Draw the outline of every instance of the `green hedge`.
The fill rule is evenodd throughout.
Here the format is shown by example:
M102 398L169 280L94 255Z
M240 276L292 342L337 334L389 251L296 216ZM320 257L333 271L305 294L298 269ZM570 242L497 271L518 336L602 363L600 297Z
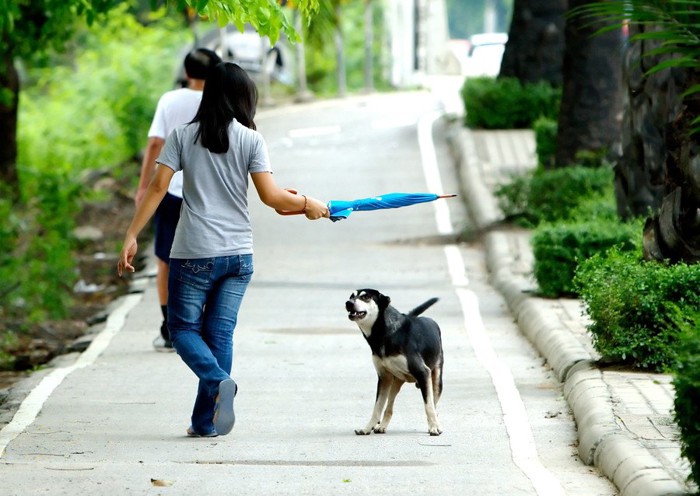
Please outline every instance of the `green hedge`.
M641 234L641 226L634 224L622 224L617 221L599 220L550 224L543 224L534 231L532 239L534 262L533 271L542 296L551 297L563 297L576 296L577 291L573 281L578 263L617 245L624 250L633 250L638 247Z
M607 359L633 367L665 372L673 365L679 332L674 320L678 311L685 315L693 315L700 304L700 264L688 265L681 263L672 265L642 261L640 251L626 252L613 248L604 254L598 254L580 262L575 274L574 283L592 321L589 327L596 350Z
M555 165L556 141L558 129L558 125L555 119L548 117L539 117L533 124L533 129L535 134L536 152L538 159L538 164L547 169L552 169Z
M576 215L582 215L581 207L592 200L601 205L600 209L614 210L613 175L612 169L606 166L596 167L571 166L562 168L548 170L538 168L526 174L512 177L508 183L499 186L494 193L501 209L508 218L517 219L518 224L528 227L534 227L541 223L572 219Z
M461 89L461 93L465 108L465 125L471 128L498 129L508 129L531 128L534 122L541 117L557 118L561 96L561 90L543 82L522 85L517 78L504 78L479 77L467 79Z
M678 357L674 372L673 385L675 390L674 409L674 419L680 430L682 455L689 461L691 469L690 478L700 484L700 315L696 312L691 325L687 326L680 326L683 330L679 338Z
M129 173L137 181L139 168L132 160L145 145L147 131L160 93L173 87L176 69L182 64L181 51L188 41L180 20L164 18L164 11L155 16L147 27L128 14L128 2L111 12L108 23L80 32L69 65L50 65L44 68L27 65L26 84L21 93L18 120L18 169L20 181L19 204L14 206L8 201L9 195L0 195L0 242L4 248L0 260L0 317L12 324L10 332L20 332L36 322L68 316L73 302L73 286L79 275L76 271L74 230L75 221L87 194L82 185L85 178L92 170L110 168L116 177ZM0 367L3 358L4 340L0 342ZM50 54L49 59L59 61L62 56ZM134 49L134 40L138 40L138 49Z

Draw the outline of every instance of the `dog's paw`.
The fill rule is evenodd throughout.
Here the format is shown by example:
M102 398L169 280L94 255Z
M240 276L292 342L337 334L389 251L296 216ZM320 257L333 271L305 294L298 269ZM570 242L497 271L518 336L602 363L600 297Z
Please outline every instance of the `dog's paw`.
M431 427L429 430L429 434L432 436L438 436L442 434L442 429L438 427Z
M356 435L369 435L371 432L371 430L359 429L357 429L354 431Z
M378 425L373 428L373 432L379 434L385 434L387 429L387 427L386 426Z

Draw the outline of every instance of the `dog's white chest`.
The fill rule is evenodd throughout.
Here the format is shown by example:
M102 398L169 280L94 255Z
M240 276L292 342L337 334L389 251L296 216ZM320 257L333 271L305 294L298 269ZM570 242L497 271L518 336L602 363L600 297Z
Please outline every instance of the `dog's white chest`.
M407 382L415 382L415 379L409 371L406 358L402 355L395 355L381 358L376 356L373 356L374 365L378 372L386 371L399 378Z

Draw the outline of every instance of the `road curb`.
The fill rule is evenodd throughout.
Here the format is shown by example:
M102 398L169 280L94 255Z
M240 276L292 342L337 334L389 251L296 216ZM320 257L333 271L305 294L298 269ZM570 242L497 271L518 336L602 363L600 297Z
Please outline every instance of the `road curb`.
M641 442L633 438L617 424L610 392L601 372L595 365L590 355L579 341L544 304L529 296L517 282L517 277L510 269L514 260L505 233L491 230L484 238L486 257L491 283L503 296L521 331L548 362L563 385L565 397L576 421L579 440L579 455L584 463L595 466L618 488L621 496L671 496L688 494ZM480 231L487 231L503 218L495 198L480 176L480 165L472 133L459 122L448 134L448 142L456 161L461 193L475 228Z

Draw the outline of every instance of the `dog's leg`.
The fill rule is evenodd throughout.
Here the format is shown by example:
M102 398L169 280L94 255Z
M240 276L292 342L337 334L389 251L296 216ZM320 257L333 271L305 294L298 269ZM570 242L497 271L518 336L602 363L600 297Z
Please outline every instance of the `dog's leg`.
M443 373L442 364L441 364L431 371L431 376L433 389L434 401L434 405L436 408L440 398L443 390L443 382L442 377Z
M393 408L396 397L404 383L405 382L395 377L394 376L389 391L388 400L381 423L374 428L374 433L386 433L386 430L393 415Z
M436 402L434 396L432 375L429 367L423 363L411 370L421 391L429 429L430 436L437 436L441 434L442 430L439 423L435 406Z
M386 372L378 376L377 390L374 408L370 421L363 429L354 430L357 435L369 435L378 424L380 420L381 414L387 401L388 394L390 389L392 376Z

